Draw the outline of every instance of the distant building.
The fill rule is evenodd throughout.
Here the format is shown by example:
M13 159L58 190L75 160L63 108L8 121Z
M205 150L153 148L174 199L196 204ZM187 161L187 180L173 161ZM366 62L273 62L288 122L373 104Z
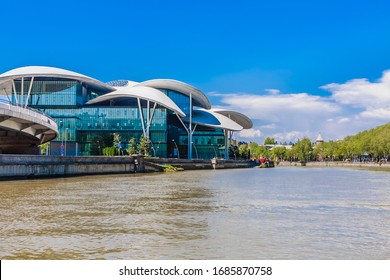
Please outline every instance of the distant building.
M287 145L281 144L267 144L265 145L264 145L267 149L272 150L277 147L284 147L288 150L291 150L293 146L294 145L286 144Z
M319 133L316 140L315 145L317 146L322 143L324 142L322 135Z

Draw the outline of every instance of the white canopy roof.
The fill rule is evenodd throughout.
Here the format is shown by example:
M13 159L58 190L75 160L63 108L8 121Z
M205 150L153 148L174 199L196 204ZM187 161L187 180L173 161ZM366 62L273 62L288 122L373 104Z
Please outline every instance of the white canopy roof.
M160 105L177 113L179 116L184 117L185 113L167 96L159 90L153 88L140 85L134 86L133 82L128 84L130 85L122 87L117 87L116 90L110 93L103 95L91 100L86 103L88 105L95 104L101 102L119 98L137 98L154 102Z
M212 107L206 95L199 90L192 86L182 82L176 80L168 79L154 79L146 81L139 83L145 86L152 87L158 89L164 89L173 90L184 94L188 96L192 93L192 98L194 102L193 106L194 105L202 108L209 109Z
M28 66L14 69L4 73L0 75L0 84L5 83L11 80L18 79L24 77L51 77L64 78L68 79L77 80L86 84L94 88L109 92L114 90L114 88L108 85L93 78L71 71L59 68L43 66Z
M214 112L210 110L200 109L193 109L192 123L210 127L224 129L232 131L239 131L243 129L243 127L237 123L225 116L221 114ZM184 121L189 122L189 117L187 116L184 120Z
M216 112L225 116L229 118L237 123L243 127L243 129L249 129L253 127L253 123L252 122L247 116L243 114L238 112L220 108L213 108L212 111Z

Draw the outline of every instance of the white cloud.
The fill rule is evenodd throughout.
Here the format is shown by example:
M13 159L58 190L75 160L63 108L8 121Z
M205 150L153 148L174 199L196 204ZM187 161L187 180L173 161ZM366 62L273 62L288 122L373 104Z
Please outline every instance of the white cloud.
M364 118L370 118L388 120L389 122L390 118L390 107L388 108L379 108L377 109L371 108L361 113L360 116Z
M237 133L238 138L241 139L241 138L250 139L260 138L262 135L262 134L260 130L251 128L252 129L245 129Z
M237 133L238 137L247 138L255 138L260 143L265 137L270 136L280 141L295 141L304 137L309 137L314 141L320 131L325 140L336 139L341 139L346 136L355 134L360 131L372 128L390 121L390 70L383 72L382 78L372 83L366 79L354 79L341 84L333 83L320 87L331 92L331 97L323 97L306 93L292 93L284 94L276 89L266 89L266 94L236 93L225 94L217 93L212 93L218 97L225 108L241 112L251 118L254 124L253 129L245 132Z
M296 131L288 131L290 132L278 133L271 135L276 141L281 142L285 142L283 141L290 142L295 142L299 139L303 139L303 138L308 136L308 132Z
M346 117L342 118L344 117L340 118L336 121L339 123L347 123L351 121L351 119Z
M372 83L365 79L354 79L342 84L333 83L320 87L331 92L332 93L332 97L337 103L349 105L360 108L377 108L390 107L390 71L384 71L381 79L376 82Z
M208 96L216 96L217 97L222 96L224 95L215 91L211 91L213 92L208 92Z
M249 94L229 94L222 96L221 101L228 107L233 110L241 112L245 114L253 120L256 124L254 128L261 130L263 137L275 135L278 129L284 131L293 131L294 134L286 132L280 132L277 136L282 141L290 141L305 137L304 133L294 133L299 131L304 131L308 137L316 137L317 133L320 128L315 128L327 119L340 111L339 106L332 101L322 97L310 95L306 93L299 93L297 94L261 95Z
M260 127L263 129L276 129L277 127L278 126L274 123L271 124L263 125Z
M268 94L275 95L279 94L282 92L280 90L276 89L265 89L265 90Z
M248 94L227 94L222 97L221 101L226 104L231 108L243 112L252 118L256 118L266 120L279 120L282 116L289 115L299 115L303 116L314 115L328 115L339 111L339 107L324 98L318 96L310 95L306 93L299 93L297 94L262 95Z

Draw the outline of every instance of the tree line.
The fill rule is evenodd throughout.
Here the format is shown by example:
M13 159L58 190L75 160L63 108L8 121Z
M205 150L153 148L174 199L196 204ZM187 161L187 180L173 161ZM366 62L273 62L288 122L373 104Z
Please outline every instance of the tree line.
M337 161L343 160L352 161L386 161L390 160L390 123L381 126L361 132L353 136L348 136L342 140L323 142L318 144L312 143L310 139L306 137L297 141L296 143L290 143L291 148L286 145L277 145L276 141L268 136L262 145L254 142L248 143L241 143L235 148L239 158L258 158L263 157L275 160L301 161L302 162L319 160L320 161L328 160Z

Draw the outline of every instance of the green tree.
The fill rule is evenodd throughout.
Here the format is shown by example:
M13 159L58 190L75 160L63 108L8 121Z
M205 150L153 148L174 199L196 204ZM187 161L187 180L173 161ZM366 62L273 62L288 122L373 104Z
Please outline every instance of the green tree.
M139 153L140 153L146 156L148 155L151 149L151 144L149 138L143 135L142 134L140 141L138 145L138 149Z
M372 159L377 161L381 159L389 159L390 149L390 123L368 130L360 132L353 136L349 136L345 138L341 143L341 152L343 157L360 158L363 154L368 154Z
M288 159L290 161L296 161L296 153L294 149L293 148L291 149L286 151L286 159Z
M254 142L250 142L249 145L249 149L250 155L253 159L254 158L258 157L256 153L257 150L259 146L258 143Z
M283 146L281 147L274 147L270 152L271 155L274 160L277 161L283 160L285 159L287 154L287 150L285 146L284 148Z
M249 155L249 153L248 144L241 144L240 146L239 144L238 150L239 156L243 159L247 159Z
M275 139L270 137L267 137L264 141L264 145L271 145L276 144Z
M40 150L40 154L43 155L47 155L49 151L49 142L46 142L46 143L39 145Z
M113 146L109 147L102 148L104 149L102 151L104 156L115 156L117 149Z
M116 150L118 155L122 154L121 153L121 148L122 150L121 143L121 138L120 134L116 133L114 133L113 144L113 146Z
M258 158L262 157L266 158L270 157L270 150L268 149L264 146L263 145L259 145L256 150L255 152L256 158Z
M132 155L137 153L137 148L136 141L134 137L132 137L131 139L130 137L128 144L128 149L127 147L126 152L129 154L127 155Z
M92 138L90 150L90 154L93 155L102 155L102 150L106 147L111 146L112 141L112 137L110 140L111 143L106 143L104 136L94 136L96 137Z
M310 139L306 137L297 142L292 149L294 154L298 160L302 162L306 162L309 161L312 153L312 144Z
M312 155L312 160L316 160L323 161L324 159L324 148L325 144L323 143L319 143L313 148Z
M238 147L235 145L231 145L229 148L229 157L232 158L237 159L238 153Z

